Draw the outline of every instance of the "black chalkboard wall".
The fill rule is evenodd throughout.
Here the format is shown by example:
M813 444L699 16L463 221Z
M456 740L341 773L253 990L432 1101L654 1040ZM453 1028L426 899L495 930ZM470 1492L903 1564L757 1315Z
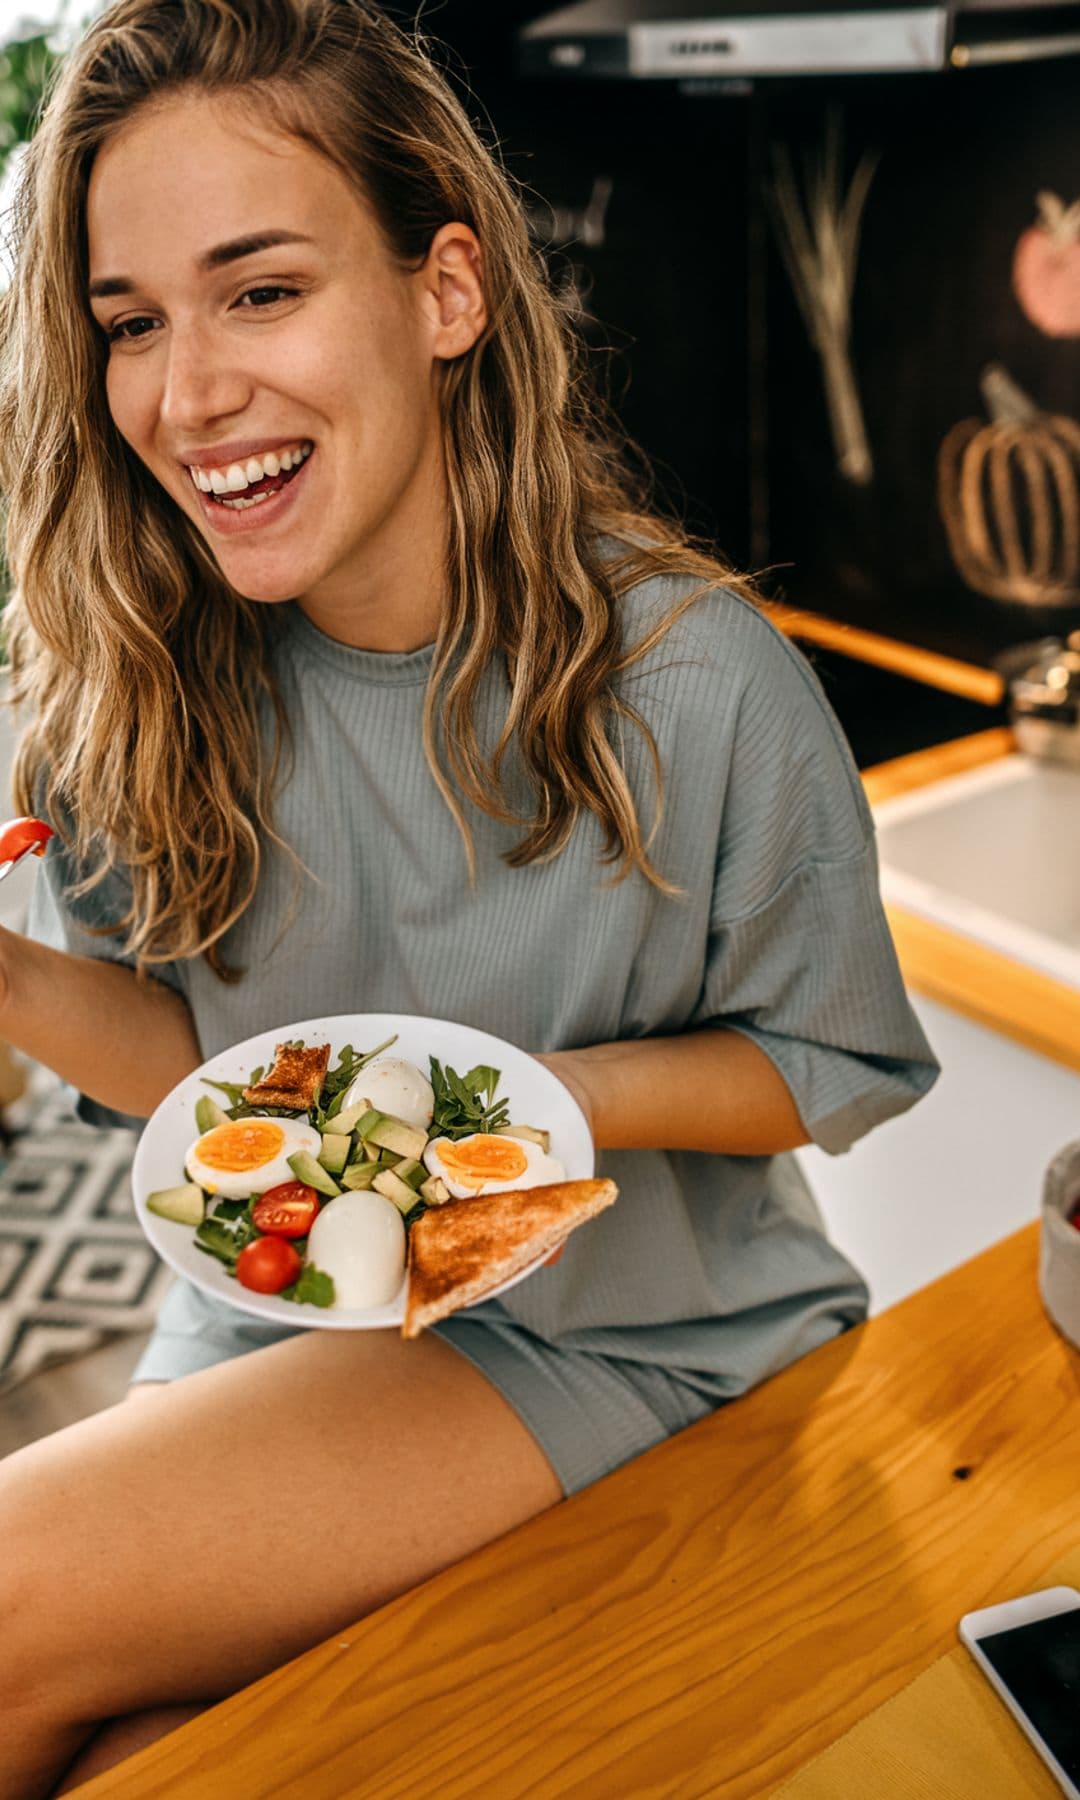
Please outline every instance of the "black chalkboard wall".
M446 0L421 14L476 119L497 135L509 170L529 189L540 236L577 238L551 255L558 279L574 278L586 309L582 327L617 415L656 467L659 497L741 564L772 565L769 591L792 602L983 663L1008 644L1080 626L1080 598L1053 605L1013 598L977 592L958 572L938 507L937 458L943 439L962 420L990 423L979 377L997 363L1043 413L1080 421L1080 338L1049 337L1026 317L1011 288L1016 240L1036 218L1035 194L1049 189L1069 204L1080 196L1080 58L938 74L759 82L743 93L669 83L525 79L515 71L514 30L543 6ZM795 167L820 148L830 116L841 128L845 185L864 152L879 156L866 204L854 287L852 356L875 470L861 487L838 475L820 367L781 258L763 190L775 142L789 145ZM1002 560L998 509L1018 534L1013 563L1039 570L1031 503L1043 514L1043 571L1061 566L1080 483L1080 450L1048 439L1045 419L1018 433L1011 457L987 450L977 508L989 513L996 561ZM600 177L612 182L598 243L580 219ZM990 494L994 455L1005 472Z

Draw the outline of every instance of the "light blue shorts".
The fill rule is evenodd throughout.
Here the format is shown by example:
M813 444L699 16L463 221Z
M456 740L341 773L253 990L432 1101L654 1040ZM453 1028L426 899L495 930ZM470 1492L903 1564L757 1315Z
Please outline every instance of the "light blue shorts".
M432 1328L486 1376L522 1419L551 1462L566 1495L577 1491L712 1411L717 1404L665 1369L574 1349L560 1348L534 1335L488 1302L482 1311L457 1314ZM299 1330L271 1325L214 1300L178 1277L163 1302L153 1335L133 1373L130 1382L173 1380L299 1334Z

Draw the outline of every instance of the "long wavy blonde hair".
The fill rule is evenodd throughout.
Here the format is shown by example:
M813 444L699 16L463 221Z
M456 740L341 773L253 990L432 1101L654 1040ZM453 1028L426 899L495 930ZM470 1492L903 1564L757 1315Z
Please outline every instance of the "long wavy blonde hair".
M222 980L236 980L220 941L254 898L265 840L291 850L273 828L273 790L290 735L270 656L274 609L242 597L226 582L199 532L120 437L107 410L106 344L87 302L86 193L94 155L143 103L180 90L229 95L331 160L372 204L388 246L405 267L418 267L441 224L464 221L482 243L489 324L470 352L441 366L441 400L449 501L446 600L426 698L424 748L474 864L461 798L524 831L508 859L515 866L558 855L583 811L599 820L616 880L634 871L672 893L648 855L664 796L656 744L640 714L617 692L616 676L648 651L699 593L720 582L748 593L749 584L649 508L648 490L584 379L581 344L530 243L521 200L418 38L362 0L118 0L89 29L59 71L25 162L13 210L14 278L0 305L0 484L7 503L6 551L15 586L6 614L14 703L30 712L15 766L15 804L27 814L43 804L85 872L72 894L89 894L116 866L130 876L129 911L108 926L138 970L202 953ZM624 644L618 600L637 581L667 571L701 581L642 642ZM651 830L644 831L615 745L625 720L645 734L657 785ZM474 725L474 702L488 661L503 656L511 697L500 742L485 756ZM499 769L512 738L521 751L537 804L527 818L509 808ZM262 753L258 709L268 696L276 723L272 755Z

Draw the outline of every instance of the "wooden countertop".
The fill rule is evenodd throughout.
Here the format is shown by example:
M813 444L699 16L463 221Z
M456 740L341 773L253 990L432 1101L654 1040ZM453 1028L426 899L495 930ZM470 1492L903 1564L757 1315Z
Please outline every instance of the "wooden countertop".
M1011 958L946 929L902 907L891 904L885 908L907 986L1044 1056L1080 1072L1080 992ZM863 785L872 806L946 777L982 766L1017 751L1012 730L1000 727L905 756L863 772Z
M626 1800L629 1795L756 1797L767 1794L956 1643L956 1622L964 1611L1025 1590L1080 1540L1080 1356L1051 1327L1036 1293L1037 1226L1032 1225L801 1361L736 1402L254 1685L79 1790L90 1800L196 1795L202 1800L270 1797L474 1800Z

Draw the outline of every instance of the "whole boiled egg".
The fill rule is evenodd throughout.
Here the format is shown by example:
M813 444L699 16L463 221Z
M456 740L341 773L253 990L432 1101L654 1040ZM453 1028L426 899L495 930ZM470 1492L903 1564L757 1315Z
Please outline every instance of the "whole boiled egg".
M306 1261L334 1279L334 1307L367 1308L382 1305L394 1299L400 1287L405 1269L406 1235L401 1213L392 1202L370 1189L343 1193L325 1204L312 1224L307 1241Z
M565 1170L562 1164L531 1142L494 1134L476 1133L454 1141L444 1137L432 1140L424 1151L423 1161L429 1172L442 1178L454 1199L544 1185L565 1180Z
M374 1109L412 1126L426 1130L431 1123L434 1111L434 1094L431 1085L418 1068L406 1059L397 1057L382 1057L375 1060L359 1073L343 1096L342 1110L365 1098Z
M301 1120L253 1116L217 1125L197 1139L186 1154L185 1168L189 1177L208 1193L226 1198L242 1198L262 1193L276 1185L296 1179L287 1159L301 1149L317 1157L322 1145L320 1134Z

